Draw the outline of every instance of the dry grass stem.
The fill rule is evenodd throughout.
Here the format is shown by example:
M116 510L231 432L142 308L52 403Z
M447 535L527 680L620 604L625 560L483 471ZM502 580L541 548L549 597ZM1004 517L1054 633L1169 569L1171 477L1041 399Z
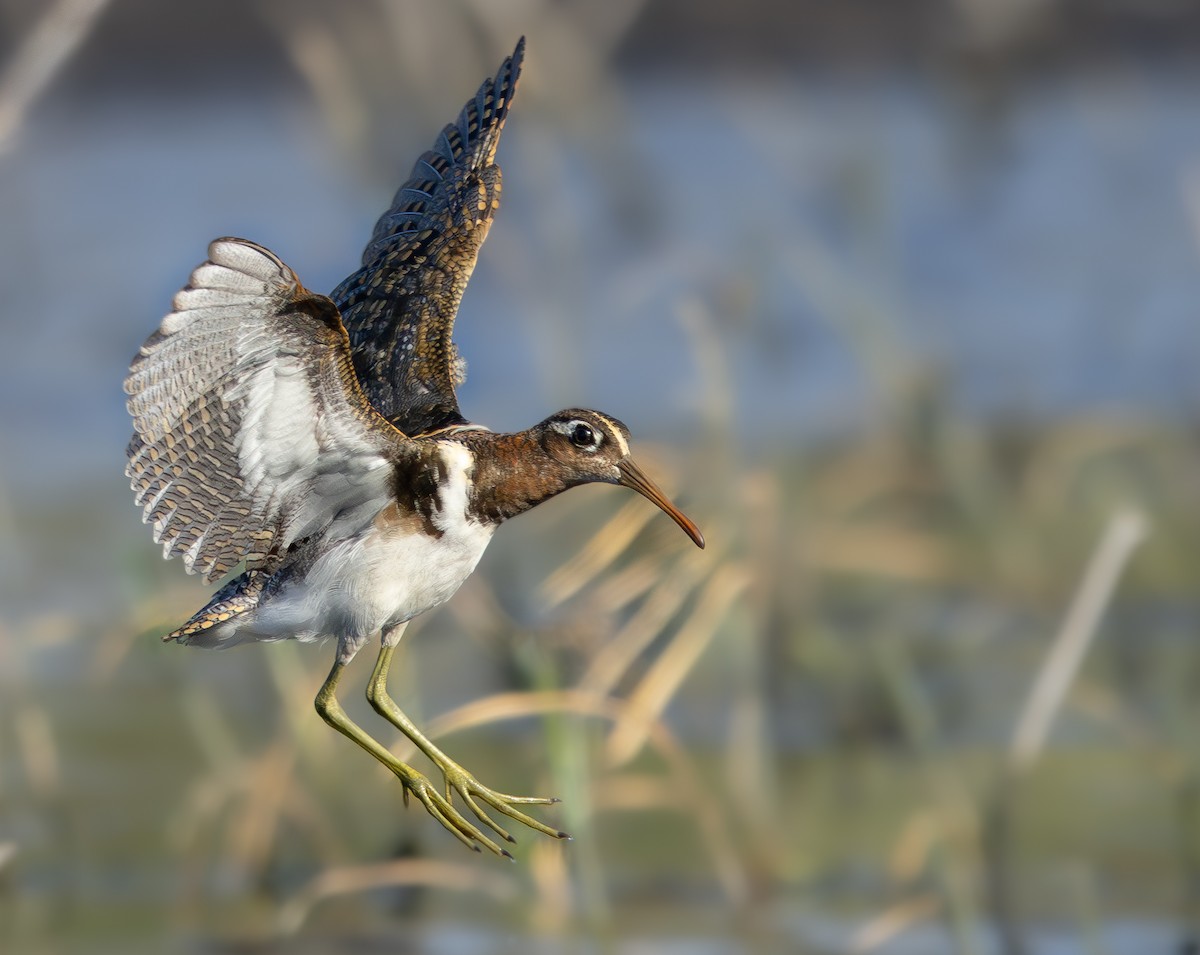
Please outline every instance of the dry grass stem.
M545 715L551 713L566 713L615 720L619 715L624 702L583 691L567 689L547 691L498 693L470 702L430 720L428 725L429 735L438 737L499 721Z
M888 944L908 929L937 915L941 907L941 900L935 894L922 894L905 900L888 908L860 927L851 937L849 951L855 955L866 955Z
M535 929L543 934L560 935L565 931L575 915L576 906L573 890L573 881L569 870L567 854L568 847L557 841L541 840L532 845L529 860L529 868L536 895L537 903L531 907L531 917Z
M827 464L812 479L812 497L821 503L817 512L824 520L841 522L851 517L871 502L903 490L925 488L929 479L914 473L906 458L903 447L888 433L880 437L868 438L865 444L854 449L845 457Z
M465 892L480 892L501 901L511 900L515 894L514 878L471 863L454 863L428 859L404 859L381 863L331 868L318 875L281 907L276 924L281 934L293 934L301 928L315 906L322 901L331 897L397 886L418 886Z
M916 878L927 864L933 847L941 836L936 814L926 807L921 807L904 825L889 855L888 868L890 876L897 881L903 882Z
M298 15L290 8L267 5L264 9L271 12L270 21L282 38L282 43L293 65L311 89L318 108L334 142L349 143L364 143L371 120L364 96L358 86L352 67L353 60L338 43L325 24Z
M812 529L804 544L806 559L814 568L830 573L850 573L916 583L925 582L941 582L954 577L957 570L953 556L940 539L919 531L856 527L839 524L832 527Z
M745 569L738 565L726 564L719 569L703 592L692 614L680 628L630 696L622 718L613 728L606 746L606 760L610 766L619 765L634 757L645 744L648 729L660 716L717 631L733 603L749 584L750 578Z
M699 555L698 559L681 563L676 572L662 579L653 589L649 597L618 632L598 649L579 683L580 689L603 696L610 694L644 650L656 639L693 593L702 583L716 564L716 552L714 548L709 556Z
M601 780L594 798L594 804L597 809L609 811L643 811L654 807L675 808L677 796L670 782L660 777L644 774L623 773L608 775Z
M294 776L295 750L290 741L278 741L255 760L247 780L240 813L234 817L227 833L226 857L242 870L253 872L261 872L267 862Z
M204 853L212 839L208 836L223 823L227 822L223 854L238 871L260 873L266 868L272 848L277 845L281 824L285 818L316 847L322 860L336 860L344 852L325 808L316 801L295 774L296 749L290 738L285 736L255 758L234 758L224 761L193 783L173 813L168 828L171 843L183 852Z
M46 711L40 705L26 704L18 709L14 717L14 733L24 769L31 790L41 798L48 798L57 794L61 787L61 763L54 731Z
M33 104L91 32L98 17L108 5L109 0L59 0L47 9L34 29L20 46L0 78L0 154L10 148Z
M539 596L542 603L549 608L556 607L580 592L622 556L636 537L656 515L656 511L639 498L635 497L624 504L575 555L542 582Z
M1122 571L1132 554L1147 534L1146 520L1138 511L1126 510L1115 514L1108 524L1101 542L1090 560L1079 588L1060 629L1051 645L1020 715L1009 752L1010 765L1017 772L1026 772L1041 752L1051 725L1079 668L1105 609L1111 600Z
M651 554L631 562L628 566L613 572L598 580L588 589L579 613L585 617L590 615L607 619L612 618L661 583L662 556L658 554Z

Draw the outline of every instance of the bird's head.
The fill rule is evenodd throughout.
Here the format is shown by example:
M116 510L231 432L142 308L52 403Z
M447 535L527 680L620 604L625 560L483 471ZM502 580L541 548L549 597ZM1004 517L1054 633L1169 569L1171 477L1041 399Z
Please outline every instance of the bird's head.
M616 484L633 489L651 501L671 517L701 549L706 545L698 526L677 508L632 459L629 449L630 430L619 420L593 410L583 409L566 409L551 416L532 429L545 454L560 468L569 486L597 482Z

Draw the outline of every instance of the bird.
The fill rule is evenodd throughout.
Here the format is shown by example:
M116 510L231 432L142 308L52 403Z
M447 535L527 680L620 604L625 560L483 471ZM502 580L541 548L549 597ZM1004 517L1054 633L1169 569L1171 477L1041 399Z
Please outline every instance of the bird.
M628 427L610 415L584 408L562 409L522 432L497 433L462 416L456 393L466 369L451 336L459 304L500 201L501 175L494 156L520 76L526 42L522 40L419 159L375 227L358 269L327 296L310 291L276 254L245 238L218 238L132 360L124 386L133 426L125 473L165 558L180 557L186 570L212 583L235 573L196 614L162 639L196 647L224 648L248 642L337 640L334 662L314 701L319 716L389 769L400 781L406 806L411 796L466 847L512 857L495 839L516 842L492 812L552 838L570 838L524 811L559 800L501 793L482 784L426 737L390 696L386 685L394 652L409 620L447 601L473 571L498 526L571 487L600 482L632 488L658 506L702 549L705 537L633 460ZM443 786L398 758L346 714L335 693L346 666L378 634L379 650L366 694L376 714L405 734L442 774Z

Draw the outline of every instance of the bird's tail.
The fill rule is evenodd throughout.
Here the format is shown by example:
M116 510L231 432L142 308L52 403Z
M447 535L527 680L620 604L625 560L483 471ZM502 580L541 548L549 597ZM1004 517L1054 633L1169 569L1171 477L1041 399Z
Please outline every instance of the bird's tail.
M218 591L207 604L180 627L163 637L164 643L173 640L183 644L208 648L222 648L240 643L239 634L249 621L245 618L256 610L265 588L272 575L262 570L250 570L232 580Z

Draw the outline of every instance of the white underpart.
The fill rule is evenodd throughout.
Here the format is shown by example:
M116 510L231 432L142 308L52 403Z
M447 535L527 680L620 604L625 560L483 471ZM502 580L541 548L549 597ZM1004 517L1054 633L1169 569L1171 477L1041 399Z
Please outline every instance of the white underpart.
M333 635L340 640L340 657L347 661L375 631L391 628L447 601L475 568L496 528L466 519L466 507L469 500L471 457L465 448L454 442L439 442L443 478L439 486L442 508L434 512L433 523L443 534L435 538L418 529L384 535L373 527L334 545L315 562L302 581L286 587L257 613L251 627L258 639L295 639L310 641Z

